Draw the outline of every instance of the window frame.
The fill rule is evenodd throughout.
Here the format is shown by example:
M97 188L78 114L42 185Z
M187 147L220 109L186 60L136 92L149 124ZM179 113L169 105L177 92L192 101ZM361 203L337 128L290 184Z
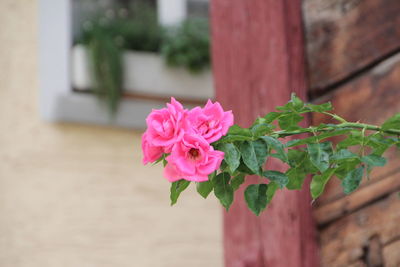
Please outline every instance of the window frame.
M74 92L71 83L71 62L72 30L71 15L72 5L71 0L39 0L38 5L38 14L39 19L38 24L39 38L38 42L39 84L40 95L39 99L40 113L41 117L46 120L52 122L73 122L93 124L110 125L132 128L143 129L145 126L145 118L153 108L160 108L164 106L166 102L161 102L160 99L127 98L121 100L119 110L112 120L109 112L98 100L94 95Z

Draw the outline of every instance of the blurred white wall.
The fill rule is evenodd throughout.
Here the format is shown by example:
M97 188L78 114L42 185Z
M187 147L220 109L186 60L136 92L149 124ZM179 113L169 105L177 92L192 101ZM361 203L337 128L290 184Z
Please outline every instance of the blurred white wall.
M37 2L33 0L1 0L0 5L0 198L0 266L15 267L82 267L167 266L222 266L221 225L221 211L214 197L205 201L194 193L194 188L190 188L175 207L169 207L168 197L169 185L162 177L160 168L141 165L140 133L127 130L83 125L59 124L46 123L40 120L38 109L37 62Z

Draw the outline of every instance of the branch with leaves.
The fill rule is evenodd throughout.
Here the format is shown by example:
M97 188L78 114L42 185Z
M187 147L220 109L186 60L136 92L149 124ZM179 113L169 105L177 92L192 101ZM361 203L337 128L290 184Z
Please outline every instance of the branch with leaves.
M265 180L257 184L248 185L244 192L244 197L248 207L254 214L259 215L272 200L278 189L300 190L307 176L311 175L310 191L313 199L318 198L323 192L328 181L334 177L340 179L345 194L350 194L359 187L363 177L368 177L374 167L384 166L387 160L382 154L391 147L400 148L400 112L388 119L380 126L348 121L338 115L331 113L332 105L328 103L317 105L306 103L292 93L291 100L284 106L277 107L275 111L256 119L251 127L245 128L233 124L233 115L229 112L224 112L219 104L209 101L204 108L197 107L190 111L184 110L180 104L173 99L166 109L152 111L147 120L148 128L143 137L144 162L163 162L165 169L164 175L171 182L171 205L175 204L179 196L192 182L196 182L197 192L206 199L212 191L228 212L234 198L234 193L245 181L247 175L256 175ZM322 113L338 122L305 127L300 126L306 113ZM268 158L276 158L286 166L286 172L264 169ZM339 136L341 141L334 144L328 139ZM219 137L213 139L209 136Z

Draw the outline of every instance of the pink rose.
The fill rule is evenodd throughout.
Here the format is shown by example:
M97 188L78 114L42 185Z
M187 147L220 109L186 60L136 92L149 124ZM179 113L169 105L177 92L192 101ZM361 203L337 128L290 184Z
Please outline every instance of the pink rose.
M186 125L185 117L188 110L184 110L181 104L173 98L171 98L171 104L167 103L167 108L157 110L153 110L149 115L146 120L147 126L147 141L151 146L162 147L165 153L169 153L175 143L181 139L187 126Z
M187 120L189 121L193 128L194 132L202 136L210 143L214 142L218 140L229 131L229 127L233 125L233 115L231 111L224 112L221 106L218 102L213 103L209 100L204 108L196 107L189 111Z
M147 131L143 134L142 139L142 148L143 154L144 156L142 161L144 165L145 164L154 162L157 160L162 156L163 152L164 151L162 147L154 146L150 143L148 142L147 135Z
M199 135L187 133L183 137L179 143L175 144L170 155L166 159L168 163L164 170L164 174L167 179L172 182L182 179L199 182L206 181L208 180L208 175L219 168L224 157L224 153L213 149L205 139Z

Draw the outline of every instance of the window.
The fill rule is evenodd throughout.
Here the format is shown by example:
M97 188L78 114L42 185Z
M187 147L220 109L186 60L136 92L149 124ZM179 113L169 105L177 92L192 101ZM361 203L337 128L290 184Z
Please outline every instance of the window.
M205 99L213 97L213 83L210 69L193 76L188 71L181 68L171 68L164 63L161 56L155 53L124 49L121 53L124 79L122 83L123 95L113 121L106 106L92 93L93 78L87 47L79 42L82 35L82 28L86 21L95 16L102 10L106 12L116 5L123 9L138 1L104 0L99 1L79 0L39 0L39 60L41 99L40 107L42 116L50 121L68 121L122 126L127 127L142 128L144 124L144 119L152 108L163 107L170 96L175 96L188 105L203 103ZM148 1L156 10L158 21L165 26L174 26L180 23L187 17L207 17L207 1L193 0L176 0L177 6L172 6L170 0ZM102 15L109 17L111 13ZM170 5L164 6L167 1Z

